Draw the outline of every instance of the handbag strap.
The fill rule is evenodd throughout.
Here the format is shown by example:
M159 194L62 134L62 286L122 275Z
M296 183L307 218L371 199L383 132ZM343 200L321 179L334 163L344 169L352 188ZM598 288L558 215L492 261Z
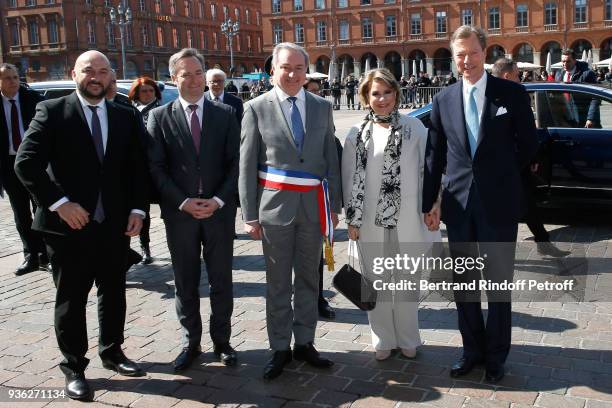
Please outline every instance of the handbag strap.
M359 240L355 240L357 241L352 241L354 242L357 249L357 255L361 270L360 273L362 281L364 282L367 286L368 282L365 277L365 270L363 262L363 258ZM353 246L349 241L349 254L348 252L349 260L349 264L354 270L354 256L351 256L352 252L351 250Z

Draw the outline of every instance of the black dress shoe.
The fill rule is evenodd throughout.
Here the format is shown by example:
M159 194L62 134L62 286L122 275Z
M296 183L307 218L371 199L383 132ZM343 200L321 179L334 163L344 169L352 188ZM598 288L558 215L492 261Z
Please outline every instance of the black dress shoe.
M181 371L187 369L193 362L201 353L201 347L197 346L199 347L191 348L187 347L183 348L182 352L178 355L173 364L174 371Z
M137 252L130 248L128 251L127 264L127 269L128 269L133 265L139 264L143 259L143 257Z
M14 272L16 276L21 276L25 274L39 270L39 262L37 258L38 257L31 256L25 260L16 270L15 272Z
M476 359L472 359L463 357L451 367L450 376L454 378L466 375L471 372L476 365L480 363L480 361Z
M495 384L499 382L504 376L504 366L500 364L499 365L491 366L486 368L485 373L485 381L489 383Z
M312 343L309 343L305 345L295 345L293 353L293 358L299 361L304 361L311 365L315 367L322 368L328 368L334 365L333 361L321 357L318 351L314 347Z
M318 308L319 316L323 318L331 320L335 319L336 315L334 309L325 301L323 302L319 302Z
M46 253L42 253L38 255L39 263L39 270L47 271L50 272L52 271L49 259Z
M229 343L217 346L216 344L214 347L214 353L216 357L220 359L221 362L226 366L234 366L237 361L236 351L233 349Z
M142 255L142 259L141 264L146 265L150 264L153 262L153 258L152 258L149 244L144 244L146 245L141 245Z
M264 374L263 376L264 380L271 380L277 377L282 373L284 366L291 362L292 358L291 350L282 350L280 351L275 351L271 359L269 360L264 369Z
M138 364L130 360L121 352L117 352L107 356L101 357L103 367L107 369L115 371L119 374L124 376L137 377L143 376L145 374Z
M74 373L66 376L66 384L65 388L67 396L72 399L79 400L83 400L87 401L92 400L93 394L85 377L83 373Z
M569 251L565 251L558 248L551 242L536 242L538 253L542 255L547 255L553 257L564 257L569 255L572 253Z

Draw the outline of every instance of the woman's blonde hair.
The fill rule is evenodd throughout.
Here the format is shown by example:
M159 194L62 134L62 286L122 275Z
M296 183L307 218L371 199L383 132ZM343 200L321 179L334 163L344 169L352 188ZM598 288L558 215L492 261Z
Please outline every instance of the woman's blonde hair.
M373 81L381 81L394 90L396 95L395 108L396 110L399 106L401 101L400 94L400 86L394 75L386 68L377 68L369 71L364 74L365 75L359 86L358 94L362 105L365 107L369 107L369 94Z

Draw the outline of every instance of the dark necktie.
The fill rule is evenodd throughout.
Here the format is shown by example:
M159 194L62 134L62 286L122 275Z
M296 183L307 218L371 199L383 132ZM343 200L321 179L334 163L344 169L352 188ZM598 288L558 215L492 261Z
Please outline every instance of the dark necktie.
M291 118L291 122L292 132L297 149L301 154L304 141L304 129L302 120L300 112L296 102L297 102L297 98L294 96L288 98L292 104L290 110Z
M92 137L96 151L97 155L101 165L103 164L104 156L104 150L102 134L100 121L97 112L97 106L88 105L88 106L92 113L92 118L91 131ZM99 223L103 223L105 216L103 207L101 190L100 190L97 201L93 219Z
M213 98L213 101L218 102L220 102L219 98L216 96Z
M17 152L21 142L21 134L19 124L19 120L17 108L15 100L10 100L11 106L11 125L12 137L13 149Z
M193 142L198 156L200 152L201 132L201 127L199 119L197 115L197 111L198 105L194 104L188 106L191 111L190 116L190 126Z

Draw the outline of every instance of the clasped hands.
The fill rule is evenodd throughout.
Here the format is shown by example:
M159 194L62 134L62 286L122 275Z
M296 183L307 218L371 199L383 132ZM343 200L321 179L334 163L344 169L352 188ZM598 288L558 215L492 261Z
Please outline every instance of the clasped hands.
M219 203L214 199L189 198L182 207L182 211L186 212L196 219L205 219L211 217L216 210L220 207Z
M257 240L262 240L262 229L261 224L257 221L249 221L244 224L245 231L252 239ZM332 212L331 215L333 227L336 228L339 222L338 214Z
M68 201L59 206L56 211L62 220L68 224L71 229L76 230L80 230L86 226L90 221L90 214L78 203ZM141 214L131 213L128 218L128 222L126 228L125 235L130 237L139 236L143 223L143 218Z

